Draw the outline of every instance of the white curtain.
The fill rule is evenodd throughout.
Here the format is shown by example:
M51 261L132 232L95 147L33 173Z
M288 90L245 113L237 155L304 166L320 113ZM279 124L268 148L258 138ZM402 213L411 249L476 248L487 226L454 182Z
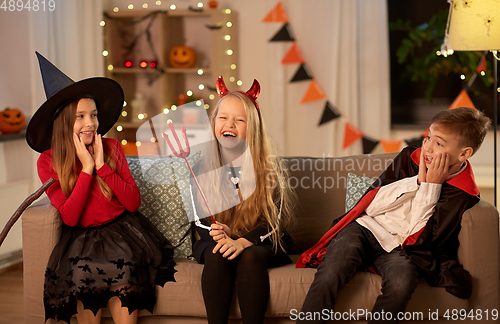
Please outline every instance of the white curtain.
M263 110L263 114L282 155L335 156L362 154L361 140L346 150L342 150L344 134L344 122L348 122L362 131L365 135L377 139L388 137L390 129L389 70L387 11L385 0L314 0L310 1L292 0L283 0L283 4L288 16L290 26L310 72L326 95L325 99L306 104L300 104L310 81L289 82L299 67L299 64L281 65L281 60L292 44L291 42L269 42L265 45L266 59L266 74L264 78L266 86L263 90L262 102ZM342 116L322 126L318 126L327 100L336 107ZM283 24L265 24L265 40L270 40ZM264 15L276 5L275 1L270 2L266 1ZM241 45L245 46L244 41L240 38Z
M99 24L102 19L102 0L73 0L69 1L56 1L56 10L43 14L31 12L29 18L28 36L29 40L28 45L31 78L31 116L46 99L39 67L35 52L39 52L72 79L76 82L85 78L104 75L104 61L102 55L103 33ZM36 163L39 154L32 151L32 174L37 175ZM33 179L33 188L38 188L40 183L36 175Z
M39 67L34 52L38 51L67 75L75 81L94 76L102 76L104 72L104 61L102 55L102 29L99 24L102 19L102 0L74 0L70 1L56 1L56 9L52 12L42 15L35 13L31 15L32 59L33 101L34 112L46 100L41 81Z

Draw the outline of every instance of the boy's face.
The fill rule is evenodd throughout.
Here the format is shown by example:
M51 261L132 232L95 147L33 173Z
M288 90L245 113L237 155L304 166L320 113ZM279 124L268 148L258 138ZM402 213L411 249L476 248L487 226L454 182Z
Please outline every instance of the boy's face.
M468 147L464 147L460 144L457 136L449 132L443 127L437 124L432 124L429 129L429 133L428 137L424 139L423 147L424 160L427 167L431 164L432 160L440 154L444 157L447 153L449 157L449 166L455 169L449 173L457 172L460 168L463 162L469 158L472 154L472 148Z

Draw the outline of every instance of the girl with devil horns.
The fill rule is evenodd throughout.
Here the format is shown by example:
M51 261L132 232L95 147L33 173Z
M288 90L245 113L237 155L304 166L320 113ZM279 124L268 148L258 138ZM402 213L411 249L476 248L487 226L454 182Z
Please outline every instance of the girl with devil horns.
M220 76L217 82L217 92L221 98L218 102L209 118L213 133L216 139L215 144L215 167L228 168L217 189L210 191L223 195L221 188L227 185L231 186L233 195L239 196L239 204L215 215L216 223L211 223L208 217L194 223L201 238L194 245L193 252L198 262L204 264L202 279L202 289L209 323L227 323L235 285L241 312L243 323L262 323L267 306L270 287L267 269L292 262L287 254L292 248L290 237L285 233L291 219L294 195L290 188L281 184L287 182L287 173L278 157L269 137L256 100L260 92L260 85L256 79L248 92L229 91ZM243 155L236 154L238 140L246 143ZM233 156L228 164L228 156ZM254 181L244 181L250 178Z
M37 52L47 100L35 113L28 126L26 135L28 144L36 151L41 153L37 163L39 177L43 183L52 177L57 180L45 191L51 202L58 210L63 223L61 235L50 256L45 274L44 295L45 317L68 322L73 315L77 314L78 323L100 323L102 308L109 307L115 323L136 323L138 310L146 309L152 313L156 302L155 285L163 285L168 281L174 281L173 247L146 217L136 211L140 204L140 193L132 176L120 144L114 139L101 138L114 124L120 115L124 98L122 89L119 84L109 78L91 78L75 82Z

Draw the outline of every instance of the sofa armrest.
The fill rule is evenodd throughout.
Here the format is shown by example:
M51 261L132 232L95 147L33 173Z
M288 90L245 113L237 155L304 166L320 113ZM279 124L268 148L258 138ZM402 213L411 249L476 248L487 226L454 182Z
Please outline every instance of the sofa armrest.
M459 235L459 239L460 243L458 251L458 260L468 272L472 275L473 285L472 295L469 301L470 309L479 309L483 311L494 309L498 309L499 301L499 290L500 286L499 281L500 260L499 243L499 214L496 208L488 202L482 200L473 207L464 212L462 217L461 228Z
M59 240L61 232L62 222L59 213L56 208L52 206L48 198L45 197L30 207L26 209L22 215L23 260L24 294L24 313L25 323L44 323L43 291L45 270L49 258L54 246Z

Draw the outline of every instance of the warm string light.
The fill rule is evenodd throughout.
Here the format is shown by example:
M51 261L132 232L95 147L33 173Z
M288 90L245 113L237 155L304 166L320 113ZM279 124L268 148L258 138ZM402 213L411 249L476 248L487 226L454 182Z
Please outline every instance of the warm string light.
M450 55L453 55L454 54L454 50L450 49L446 50L448 51L443 51L443 52L439 50L436 51L436 55L439 56L444 55L442 56L446 57Z
M162 109L164 114L168 114L170 110L174 111L177 109L177 105L172 105L170 109L166 108ZM236 82L239 87L244 83L240 80L236 80L234 76L229 77L230 82ZM232 56L235 52L230 48L225 51L228 56ZM232 38L230 34L223 35L225 41L230 41ZM231 28L234 24L230 20L226 22L226 28ZM143 68L147 68L147 62L141 61L139 66ZM196 71L199 76L204 75L204 70L200 68ZM223 14L229 15L232 13L231 9L225 9ZM109 56L109 51L104 50L102 54L105 58ZM229 66L231 70L236 70L237 65L233 63ZM172 4L168 7L172 10L176 10L178 6ZM114 71L114 66L110 64L106 67L110 71ZM197 8L203 8L204 6L202 2L197 2ZM206 89L204 84L199 84L198 89L202 90ZM114 7L112 11L116 13L120 11L120 7ZM99 23L101 27L105 27L106 23L103 19ZM153 61L149 65L154 68L157 66L157 62ZM134 62L126 62L126 67L132 67ZM130 4L126 7L130 10L134 10L134 5ZM148 9L149 5L143 2L142 7L144 9ZM162 5L162 1L158 0L154 4L158 6ZM193 95L193 91L189 90L185 93L189 96ZM214 100L216 95L210 94L208 99ZM127 111L123 109L122 116L125 117L128 115ZM145 114L139 114L137 118L141 119L145 118ZM123 131L123 126L116 127L119 132ZM197 106L202 106L202 101L196 101ZM209 109L210 105L205 103L204 108ZM122 145L126 145L127 141L123 138ZM136 145L139 147L141 143L136 141ZM128 106L125 101L123 107Z

